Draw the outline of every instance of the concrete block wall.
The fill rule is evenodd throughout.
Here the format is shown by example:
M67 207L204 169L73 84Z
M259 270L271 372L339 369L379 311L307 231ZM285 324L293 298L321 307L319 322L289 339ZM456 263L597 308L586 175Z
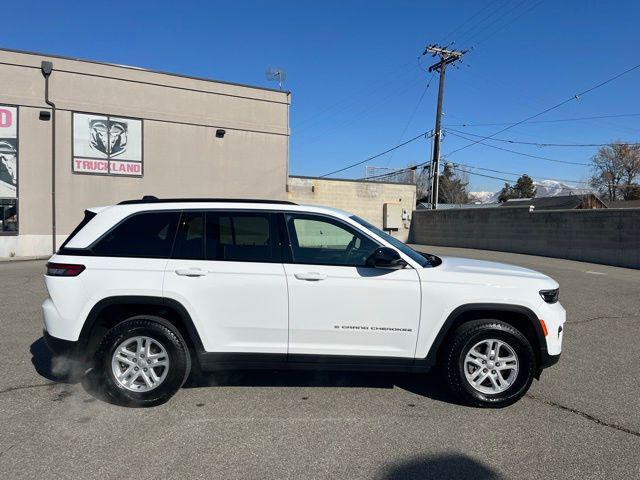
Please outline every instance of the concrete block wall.
M530 211L528 207L516 208L459 209L431 211L414 211L409 239L411 243L502 251L538 255L640 269L640 209L617 209Z
M353 180L343 180L295 176L290 176L287 188L289 200L302 204L321 205L341 209L355 214L371 223L379 228L383 228L383 203L399 203L409 216L409 220L401 223L401 228L390 232L393 236L403 241L408 239L411 213L415 207L416 195L416 186L412 184L384 183Z

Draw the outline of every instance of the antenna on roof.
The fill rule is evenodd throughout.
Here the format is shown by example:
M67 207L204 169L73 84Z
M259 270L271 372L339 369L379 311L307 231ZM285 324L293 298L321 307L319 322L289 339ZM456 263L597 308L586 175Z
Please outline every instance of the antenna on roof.
M265 72L265 75L268 81L277 81L279 89L282 90L282 85L286 78L286 74L284 70L278 67L268 67Z

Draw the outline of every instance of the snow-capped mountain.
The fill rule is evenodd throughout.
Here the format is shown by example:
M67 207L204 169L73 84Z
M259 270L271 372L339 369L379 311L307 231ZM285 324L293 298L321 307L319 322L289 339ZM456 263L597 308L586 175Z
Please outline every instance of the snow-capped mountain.
M546 197L550 197L570 195L580 195L588 193L591 193L591 190L586 188L580 188L573 186L554 180L542 180L534 183L536 188L536 198ZM497 203L500 193L500 189L496 192L481 191L479 192L470 192L470 196L474 198L474 202L487 203Z
M472 199L472 203L495 203L498 201L498 197L501 191L496 192L484 191L478 192L470 192L469 194Z
M550 197L572 195L581 195L591 193L591 190L587 188L580 188L568 185L558 181L552 180L543 180L535 183L536 189L536 197Z

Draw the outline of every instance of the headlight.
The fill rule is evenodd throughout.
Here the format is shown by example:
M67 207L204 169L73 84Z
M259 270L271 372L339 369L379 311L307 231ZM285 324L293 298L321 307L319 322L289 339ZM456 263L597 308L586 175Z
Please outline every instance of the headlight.
M559 289L554 289L552 290L541 290L539 293L540 295L546 303L552 304L558 302L559 296Z

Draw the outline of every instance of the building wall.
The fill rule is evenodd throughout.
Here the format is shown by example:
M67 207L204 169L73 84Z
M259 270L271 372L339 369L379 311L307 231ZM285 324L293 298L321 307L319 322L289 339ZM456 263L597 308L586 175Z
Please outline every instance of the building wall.
M64 238L80 220L85 208L148 195L168 197L241 197L285 199L288 170L289 93L172 75L126 67L0 50L0 104L17 105L19 110L19 156L18 163L19 237L0 235L0 256L44 255L51 252L51 141L52 121L39 120L40 111L52 109L44 102L44 79L39 68L43 60L52 61L53 69L50 79L50 98L56 105L56 207L57 233ZM72 115L73 111L138 118L143 122L143 177L115 177L72 173ZM225 138L216 138L216 129L226 130Z
M423 210L414 212L411 227L410 242L420 244L493 250L561 258L633 268L640 268L640 209L619 209L535 210L531 213L527 207L508 208L458 209L435 211Z
M322 205L340 209L353 213L366 220L379 228L383 228L383 205L387 203L400 204L407 214L406 220L398 219L401 228L389 233L405 242L408 237L411 213L415 207L416 195L416 186L412 184L385 183L291 176L288 185L288 196L289 200L302 204Z

